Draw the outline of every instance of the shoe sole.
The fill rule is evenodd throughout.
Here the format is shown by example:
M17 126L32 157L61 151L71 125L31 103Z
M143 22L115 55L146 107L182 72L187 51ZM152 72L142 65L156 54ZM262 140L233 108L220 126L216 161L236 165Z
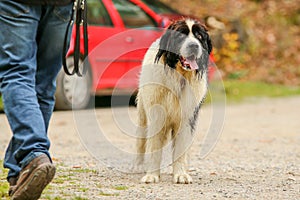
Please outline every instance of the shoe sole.
M18 187L11 198L11 200L38 200L42 193L45 187L51 182L55 175L56 169L54 165L50 163L46 163L48 164L43 164L38 167L31 172L31 174L23 184Z

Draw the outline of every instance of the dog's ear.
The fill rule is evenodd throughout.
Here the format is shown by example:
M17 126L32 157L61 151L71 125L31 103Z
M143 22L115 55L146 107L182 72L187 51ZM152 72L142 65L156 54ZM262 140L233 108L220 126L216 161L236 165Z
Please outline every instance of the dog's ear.
M193 26L192 30L194 34L199 34L201 35L201 39L199 40L202 45L202 47L206 50L208 54L210 54L212 50L212 43L210 37L208 33L208 31L205 25L200 22L198 22Z
M212 43L209 35L206 28L203 25L203 28L200 34L201 34L201 35L203 39L201 41L202 45L205 50L207 50L207 53L210 54L212 50Z
M201 35L201 39L199 40L202 46L204 51L201 57L198 61L198 64L200 68L199 71L201 71L207 69L208 64L209 56L212 51L212 43L209 35L205 26L199 23L197 24L199 33Z
M155 59L155 63L159 63L158 62L163 54L167 51L169 44L169 39L171 35L170 31L168 29L162 36L159 43L159 49L156 55Z
M206 37L207 49L209 55L212 51L212 43L210 37L206 31Z
M162 36L160 40L159 46L159 50L155 58L155 63L157 63L163 54L169 50L170 40L172 33L172 31L173 33L176 26L176 22L174 20L168 27L166 31Z

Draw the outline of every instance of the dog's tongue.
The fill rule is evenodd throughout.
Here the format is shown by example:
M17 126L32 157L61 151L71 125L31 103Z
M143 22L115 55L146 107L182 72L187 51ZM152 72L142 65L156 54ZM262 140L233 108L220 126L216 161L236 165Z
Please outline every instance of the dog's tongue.
M187 59L186 58L185 63L189 64L191 69L193 70L197 70L199 68L197 62L196 64L196 60L195 59L191 60L192 59Z

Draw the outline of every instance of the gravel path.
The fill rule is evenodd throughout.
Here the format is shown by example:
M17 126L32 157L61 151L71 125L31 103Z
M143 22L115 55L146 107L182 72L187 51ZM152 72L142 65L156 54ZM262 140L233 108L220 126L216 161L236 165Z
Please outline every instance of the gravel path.
M139 180L143 174L136 174L120 172L115 164L108 166L101 161L96 160L97 154L90 155L84 146L89 144L81 142L80 137L89 137L89 133L93 130L88 123L84 128L76 126L79 119L71 112L55 112L52 119L49 132L52 141L51 152L58 169L57 178L50 186L43 198L61 197L63 199L74 199L75 196L84 199L148 199L152 200L167 199L287 199L295 200L300 198L300 125L299 121L300 97L288 97L290 98L266 99L257 99L238 104L231 104L226 106L226 113L224 127L216 146L210 154L204 158L200 156L200 152L204 137L211 124L211 106L204 106L201 113L197 131L199 133L192 146L190 165L190 173L195 181L190 185L175 185L171 183L172 179L169 168L162 169L161 182L157 184L140 184ZM122 149L130 151L134 145L131 140L127 140L128 136L123 136L112 114L112 109L106 108L101 108L92 111L102 131L111 143ZM11 134L5 116L0 113L0 154L3 159L3 152ZM114 112L124 115L124 119L129 117L132 121L136 121L136 110L133 106L129 108L122 107L113 109ZM100 145L92 148L109 156L111 149ZM131 162L128 158L116 155L120 164ZM65 179L61 182L62 177L70 177ZM86 130L86 134L82 130Z

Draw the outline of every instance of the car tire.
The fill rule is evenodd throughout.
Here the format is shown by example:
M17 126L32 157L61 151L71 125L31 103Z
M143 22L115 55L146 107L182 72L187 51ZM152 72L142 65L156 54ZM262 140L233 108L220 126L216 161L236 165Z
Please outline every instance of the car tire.
M91 98L91 93L92 77L90 68L88 67L86 73L81 78L75 74L70 76L65 73L63 69L61 69L57 77L56 83L57 87L55 95L56 100L55 107L56 110L64 110L79 109L83 109L87 108L90 102ZM71 71L74 67L74 63L73 56L69 56L66 61L68 67ZM82 66L83 61L81 59L79 62L79 66Z

